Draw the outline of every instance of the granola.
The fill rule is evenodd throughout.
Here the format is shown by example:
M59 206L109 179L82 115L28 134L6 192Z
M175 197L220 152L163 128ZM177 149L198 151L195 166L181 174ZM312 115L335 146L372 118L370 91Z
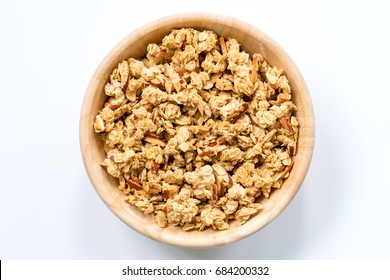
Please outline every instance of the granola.
M294 114L297 109L291 99L291 89L282 69L272 66L259 54L250 55L241 49L236 39L219 37L214 31L184 28L175 30L163 38L161 43L148 45L145 57L140 59L130 58L121 62L111 75L104 89L108 99L95 118L94 130L101 135L107 156L102 164L112 176L118 178L118 187L126 196L126 201L145 214L154 214L155 221L160 227L181 226L185 231L206 229L225 230L229 228L229 221L236 220L241 225L263 208L256 200L260 197L269 197L273 189L281 187L284 180L289 176L297 146L299 124Z

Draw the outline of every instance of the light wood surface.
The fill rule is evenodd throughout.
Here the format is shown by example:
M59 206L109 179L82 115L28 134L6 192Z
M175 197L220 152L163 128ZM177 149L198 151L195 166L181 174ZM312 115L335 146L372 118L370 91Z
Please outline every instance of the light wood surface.
M268 224L286 208L299 189L307 173L311 160L314 144L314 116L309 92L302 76L295 64L280 46L267 35L255 27L233 18L214 14L193 13L176 15L160 19L138 29L130 34L117 44L101 63L92 78L85 94L80 119L80 141L82 156L87 173L97 193L112 212L128 225L143 235L159 241L175 245L189 247L208 247L221 245L239 240L256 232ZM111 73L123 59L130 57L138 58L144 56L147 45L152 42L157 43L174 28L181 28L190 27L200 30L207 29L215 31L218 35L236 38L242 45L243 49L250 53L261 53L270 64L284 69L293 92L293 99L298 108L297 117L300 123L300 132L295 163L288 178L280 189L273 191L269 199L259 199L265 208L254 216L245 224L241 226L234 222L230 223L230 229L223 231L216 231L209 229L201 232L197 231L185 232L179 227L170 227L162 229L155 224L152 215L146 216L124 201L125 195L118 189L116 180L109 175L100 165L105 156L100 136L94 132L93 127L94 118L105 102L104 87Z

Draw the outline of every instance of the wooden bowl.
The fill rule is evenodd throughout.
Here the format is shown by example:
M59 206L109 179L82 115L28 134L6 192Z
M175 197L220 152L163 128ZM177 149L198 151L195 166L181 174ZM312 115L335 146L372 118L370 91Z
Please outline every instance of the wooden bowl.
M308 170L312 155L314 143L314 116L309 92L302 76L295 64L282 48L268 36L258 29L242 21L229 17L213 14L192 13L181 14L163 18L142 27L128 35L113 48L100 64L92 78L86 92L83 103L80 120L80 141L82 156L87 173L96 191L110 210L124 222L138 232L152 239L175 245L189 247L208 247L220 245L239 240L256 232L268 224L284 210L296 194L302 183ZM102 142L99 135L94 132L93 126L94 118L102 107L106 99L104 88L112 72L122 60L131 57L139 58L146 54L146 48L149 43L158 43L174 28L191 27L199 30L206 29L215 31L218 35L235 38L242 44L242 48L251 54L260 52L271 65L284 69L293 93L293 100L298 108L296 116L300 124L300 130L295 163L288 178L280 189L274 190L269 199L259 199L265 208L254 216L245 224L241 226L234 221L230 223L230 228L225 231L216 231L212 230L184 232L180 227L171 226L162 229L155 223L152 215L146 216L135 208L124 201L125 195L119 190L117 181L107 173L105 169L100 164L105 157Z

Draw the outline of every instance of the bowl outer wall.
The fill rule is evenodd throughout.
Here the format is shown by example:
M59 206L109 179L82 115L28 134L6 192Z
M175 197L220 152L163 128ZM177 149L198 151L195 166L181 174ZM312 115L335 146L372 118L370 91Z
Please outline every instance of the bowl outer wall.
M169 16L152 22L132 32L117 44L101 62L91 80L85 94L80 117L80 145L83 161L90 180L96 191L110 210L124 222L138 232L152 239L173 245L198 248L222 245L242 239L260 230L274 219L286 208L301 186L308 170L312 156L314 145L314 115L309 92L301 73L288 55L278 44L262 31L244 22L234 18L215 14L194 13ZM105 102L104 86L107 82L111 73L121 61L129 57L139 58L145 55L146 46L150 43L158 43L174 28L191 27L199 30L206 29L215 31L220 36L235 38L249 54L260 53L272 65L283 69L289 81L293 94L293 100L298 108L296 116L300 124L297 152L290 175L281 188L273 191L269 199L260 199L265 208L254 216L243 226L238 225L235 221L231 222L229 230L223 231L216 231L209 229L201 232L197 231L184 232L181 228L171 226L162 230L155 224L152 215L146 216L123 200L125 195L118 188L116 179L109 175L100 164L105 158L102 142L99 135L94 132L93 127L94 118Z

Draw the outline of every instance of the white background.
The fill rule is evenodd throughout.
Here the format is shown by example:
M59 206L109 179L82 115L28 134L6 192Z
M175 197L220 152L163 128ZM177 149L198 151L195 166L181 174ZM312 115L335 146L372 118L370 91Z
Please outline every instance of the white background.
M88 1L0 1L0 259L15 259L325 259L390 259L390 253L390 127L389 68L390 62L389 9L383 1L227 1L208 0ZM286 210L271 224L259 232L241 241L221 247L197 250L174 247L150 240L138 234L115 217L105 206L93 189L86 175L81 158L78 139L79 114L84 93L92 74L102 59L119 40L137 28L162 16L191 11L221 13L246 21L266 32L286 50L301 70L310 90L316 117L316 146L310 170L297 196Z

